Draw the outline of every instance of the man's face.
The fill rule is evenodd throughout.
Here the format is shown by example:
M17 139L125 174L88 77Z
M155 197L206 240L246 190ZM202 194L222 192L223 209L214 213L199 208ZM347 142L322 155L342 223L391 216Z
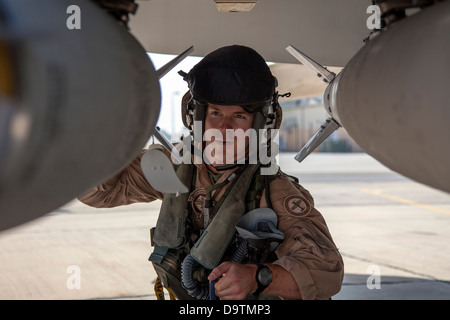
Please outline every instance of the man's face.
M210 148L212 158L205 153L213 166L219 166L234 163L248 152L249 140L242 135L253 126L254 114L246 112L241 106L226 106L209 104L206 111L205 122L205 126L206 148ZM216 154L216 150L223 150L222 155ZM245 141L245 145L237 142L239 141ZM209 134L212 138L207 138ZM220 132L219 136L215 134ZM210 129L217 129L213 130L207 131Z

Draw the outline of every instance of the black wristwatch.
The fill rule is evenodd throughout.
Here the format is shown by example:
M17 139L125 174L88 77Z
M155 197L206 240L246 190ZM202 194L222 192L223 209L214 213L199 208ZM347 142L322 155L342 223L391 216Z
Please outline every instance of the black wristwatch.
M265 289L269 286L272 281L272 273L270 269L270 268L265 265L257 264L258 268L256 272L256 279L258 286L257 290L252 294L257 295L258 295Z

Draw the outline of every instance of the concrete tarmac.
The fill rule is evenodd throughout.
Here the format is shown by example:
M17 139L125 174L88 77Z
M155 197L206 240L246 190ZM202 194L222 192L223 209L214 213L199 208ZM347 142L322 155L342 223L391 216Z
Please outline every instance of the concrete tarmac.
M385 167L364 153L344 154L313 153L301 165L293 159L294 153L282 153L278 160L284 172L299 177L301 184L311 192L315 199L315 205L324 216L345 263L345 276L342 290L332 299L337 300L369 299L450 299L450 194L426 186L401 176ZM39 219L0 233L0 299L138 299L151 300L155 299L153 287L156 276L151 263L146 260L152 251L149 241L149 229L156 224L160 201L148 204L138 204L108 209L94 209L75 200Z

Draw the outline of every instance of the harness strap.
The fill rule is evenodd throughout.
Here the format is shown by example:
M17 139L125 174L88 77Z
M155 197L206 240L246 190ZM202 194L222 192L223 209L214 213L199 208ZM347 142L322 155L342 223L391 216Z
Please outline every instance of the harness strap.
M154 289L154 290L157 300L165 300L164 289L164 288L161 281L159 277L158 276L155 282ZM170 301L171 300L176 300L176 296L173 293L169 288L166 288L169 294Z
M222 204L217 206L218 210L202 235L191 250L191 254L196 261L206 268L211 270L218 265L235 233L235 226L237 222L245 212L246 208L246 199L242 196L247 194L253 177L261 164L257 164L251 164L247 165L243 173L238 178L233 181L234 183ZM220 239L219 243L216 239Z
M213 216L211 216L211 210L214 210L215 202L212 198L212 192L216 190L221 188L226 185L243 172L245 168L240 168L234 172L226 179L220 183L217 183L208 188L206 192L205 202L203 211L204 217L204 228L203 226L204 230L208 225ZM228 192L227 191L221 199L225 199ZM215 210L213 213L214 214Z

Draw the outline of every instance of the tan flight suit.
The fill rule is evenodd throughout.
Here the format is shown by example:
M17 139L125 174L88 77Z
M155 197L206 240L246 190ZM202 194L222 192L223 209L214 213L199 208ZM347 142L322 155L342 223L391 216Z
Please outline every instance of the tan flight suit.
M272 263L282 266L293 275L298 286L303 299L327 299L340 291L343 279L344 271L342 258L332 239L324 219L318 210L314 209L314 202L309 192L297 183L293 182L284 174L279 172L270 184L270 198L273 210L277 213L279 230L285 234L285 241L276 249L277 260ZM119 174L81 196L78 199L88 205L99 208L105 208L140 202L150 202L157 199L162 200L164 195L151 187L144 176L140 166L141 153L134 161ZM194 228L200 229L203 225L203 219L202 212L206 191L212 184L207 168L204 164L197 165L197 173L195 186L189 197L192 204L192 208ZM225 191L228 185L227 185L213 193L213 197L216 202ZM224 172L216 183L224 181L236 169L231 169ZM267 207L265 198L263 195L260 200L260 207Z

